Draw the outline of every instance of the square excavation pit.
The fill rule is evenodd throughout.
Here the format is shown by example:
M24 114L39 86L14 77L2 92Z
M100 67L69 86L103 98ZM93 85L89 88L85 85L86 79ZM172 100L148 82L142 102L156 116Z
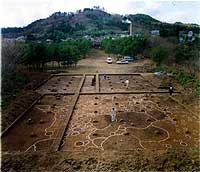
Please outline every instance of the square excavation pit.
M95 77L96 79L96 75L86 75L85 80L83 86L81 90L81 92L85 93L89 93L97 91L96 90L96 83L92 81Z
M77 89L80 83L82 76L54 76L43 85L39 88L36 91L41 94L59 94L70 93L74 93Z
M116 94L110 95L103 94L99 95L81 95L76 105L71 119L61 144L60 151L84 151L89 150L93 151L100 150L144 150L142 149L151 150L166 150L170 148L185 149L197 147L199 146L199 126L198 128L199 120L198 115L188 111L181 105L177 103L169 95L165 94ZM116 110L116 120L111 123L111 112L113 105Z
M49 150L50 146L53 142L56 137L60 127L62 127L66 117L70 114L68 112L71 103L74 97L70 95L66 96L54 96L45 96L35 105L11 128L8 131L2 138L2 150L5 151L41 151L39 150L45 151Z
M103 92L115 92L132 91L158 91L158 90L153 84L146 80L140 75L116 75L108 74L110 75L106 75L106 80L103 75L101 75L99 76L100 80L100 91ZM129 85L127 90L125 81L128 80L129 80Z

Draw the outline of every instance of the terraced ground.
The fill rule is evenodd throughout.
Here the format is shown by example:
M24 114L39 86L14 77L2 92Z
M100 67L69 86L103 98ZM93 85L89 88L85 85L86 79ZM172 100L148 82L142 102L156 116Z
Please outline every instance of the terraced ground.
M186 96L182 89L172 78L157 78L151 73L141 73L147 61L143 60L139 60L131 63L126 66L113 64L109 65L105 63L106 56L101 52L97 51L98 56L91 55L91 57L80 61L76 73L74 68L69 71L72 73L61 73L52 75L49 80L34 91L41 96L31 107L2 134L2 171L76 171L101 171L160 170L182 170L186 171L197 170L199 161L198 153L200 141L199 120L199 112L191 107L197 103L192 101L187 105L182 103L181 98ZM171 97L166 89L160 89L159 86L164 83L167 85L169 80L174 81L175 91ZM83 73L84 69L87 68L84 61L90 61L91 67ZM112 107L116 116L112 123L111 119ZM139 69L138 73L130 72L132 68ZM129 83L128 89L124 81L128 79ZM106 74L106 79L102 76Z

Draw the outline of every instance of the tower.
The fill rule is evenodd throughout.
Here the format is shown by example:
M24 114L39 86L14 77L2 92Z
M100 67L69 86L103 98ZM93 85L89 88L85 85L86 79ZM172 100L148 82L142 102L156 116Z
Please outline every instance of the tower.
M130 36L134 35L133 34L133 30L131 29L133 29L132 24L132 22L130 22Z

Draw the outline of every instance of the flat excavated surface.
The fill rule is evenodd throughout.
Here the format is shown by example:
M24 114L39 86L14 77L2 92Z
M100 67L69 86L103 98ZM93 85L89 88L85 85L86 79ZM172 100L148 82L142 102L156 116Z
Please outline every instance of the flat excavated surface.
M95 83L92 82L93 78L95 78L95 75L86 75L85 80L83 86L81 90L81 92L85 93L89 93L97 91L96 90L96 89L95 85L96 87Z
M117 94L112 95L81 95L75 108L74 112L64 139L61 148L62 151L85 151L89 149L100 150L138 150L142 149L155 150L166 150L169 148L191 148L198 147L199 143L199 119L196 114L188 111L166 94L163 95L159 94L143 94L137 95L131 94L127 95ZM114 104L117 111L116 121L112 123L110 117L111 109Z
M55 94L70 93L74 93L79 85L82 76L54 76L38 89L36 91L41 94Z
M55 76L37 90L38 92L45 94L41 100L14 125L2 138L2 147L3 151L35 151L42 150L46 151L50 149L55 139L61 140L61 145L59 150L64 151L107 150L166 150L170 148L191 148L198 147L199 143L199 121L198 114L189 111L166 93L158 94L153 93L143 94L132 94L128 93L122 94L116 92L123 92L127 90L123 82L127 79L130 81L128 91L154 91L159 90L140 75L107 75L106 80L100 74L100 92L106 92L100 94L96 94L96 83L92 83L93 75L87 75L80 92L86 95L80 95L73 111L71 118L64 134L64 138L60 137L61 129L65 127L65 123L71 114L70 109L72 109L75 95L62 95L62 93L76 93L82 76ZM114 106L116 110L116 120L111 123L111 110ZM29 118L34 122L30 125L27 122ZM64 91L65 84L70 84ZM52 93L54 86L57 91ZM85 93L92 93L92 95L87 94ZM49 92L53 95L48 95ZM113 94L110 94L112 90Z
M70 105L71 100L72 102L73 96L45 96L26 114L6 133L2 139L2 151L26 151L49 150L50 146L55 138L59 129L63 124L64 120L68 114L68 112ZM27 123L29 118L33 119L32 120L32 124Z
M103 92L114 92L119 91L117 92L130 91L158 91L158 89L148 81L144 79L141 75L106 75L106 77L105 79L103 75L100 75L100 91ZM129 84L127 89L126 85L125 80L129 80Z

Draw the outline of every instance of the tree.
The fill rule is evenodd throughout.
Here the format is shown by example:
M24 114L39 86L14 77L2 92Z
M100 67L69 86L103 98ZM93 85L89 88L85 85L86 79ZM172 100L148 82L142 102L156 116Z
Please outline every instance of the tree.
M107 53L111 53L118 54L134 56L140 53L144 50L146 44L147 38L143 37L129 37L125 38L111 39L112 38L105 39L101 42L101 46Z
M195 56L194 52L195 53L193 48L188 46L187 44L180 44L176 46L175 53L175 59L177 63L178 63L188 60L194 56Z
M80 39L75 41L77 42L75 43L77 47L77 48L82 56L85 56L87 54L91 47L91 42L88 40L84 39Z
M17 63L22 59L20 58L24 55L24 51L25 47L24 43L18 42L9 42L3 41L2 44L2 63L1 65L2 69L2 73L12 73L16 71L16 67Z
M156 65L159 65L167 59L168 55L168 50L165 48L161 46L159 46L152 48L152 49L150 53L152 60L158 64Z
M46 45L43 43L31 43L29 44L28 44L26 48L24 57L22 61L23 64L27 65L31 65L31 66L36 68L38 69L42 68L43 71L45 63L49 61L48 58Z

